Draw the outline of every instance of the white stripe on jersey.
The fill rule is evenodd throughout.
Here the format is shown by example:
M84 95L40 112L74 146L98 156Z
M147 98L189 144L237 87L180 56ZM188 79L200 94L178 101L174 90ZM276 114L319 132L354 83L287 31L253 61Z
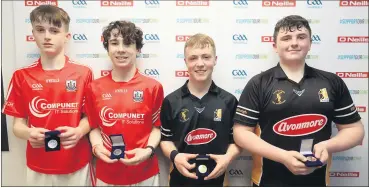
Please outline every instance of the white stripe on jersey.
M247 118L254 119L254 120L258 120L258 118L253 117L242 114L238 112L235 113L242 116L243 116Z
M341 111L351 107L355 104L353 103L350 105L339 109L335 109L335 111Z
M237 107L239 107L239 108L247 110L255 113L259 113L259 111L256 111L242 106L238 105Z
M358 111L356 110L352 112L344 115L338 115L334 117L346 117L351 115L355 113L356 112Z
M153 124L159 119L157 115L155 119L154 117L152 124L153 122Z
M166 137L172 137L173 135L174 134L169 135L165 134L162 132L160 133Z
M154 112L152 116L153 116L157 115L160 111L161 109L161 105L155 113Z
M167 132L171 132L171 130L170 129L166 129L161 126L161 129Z

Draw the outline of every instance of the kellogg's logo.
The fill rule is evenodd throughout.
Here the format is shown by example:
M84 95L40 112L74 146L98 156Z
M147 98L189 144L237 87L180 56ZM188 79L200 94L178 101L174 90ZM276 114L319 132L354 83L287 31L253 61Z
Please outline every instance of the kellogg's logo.
M302 114L304 115L299 115L286 118L276 123L273 127L273 131L277 134L284 136L291 136L291 137L307 135L317 132L323 128L326 125L327 121L327 117L323 115L317 114Z
M197 145L206 144L210 142L215 139L217 135L216 132L210 129L203 128L200 128L193 130L188 133L185 138L185 142L189 145Z

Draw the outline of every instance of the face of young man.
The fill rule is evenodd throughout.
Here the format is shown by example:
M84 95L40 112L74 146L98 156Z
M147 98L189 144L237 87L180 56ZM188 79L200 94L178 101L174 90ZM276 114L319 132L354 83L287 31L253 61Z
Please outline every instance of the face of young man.
M119 68L124 68L131 67L136 61L136 56L138 53L138 49L137 51L135 42L134 44L127 45L123 43L123 39L122 35L117 35L118 31L117 29L113 29L111 33L111 36L108 42L108 54L112 62L114 67Z
M311 46L311 40L309 32L305 27L301 27L299 31L296 27L292 28L292 32L287 29L287 33L285 29L280 29L279 33L278 33L276 41L273 45L273 47L275 51L279 55L281 62L304 62L307 54L310 50Z
M44 54L50 56L55 56L62 52L64 48L66 43L69 41L70 37L70 33L66 31L65 27L63 24L60 28L47 22L43 22L39 23L37 22L32 24L33 29L32 30L33 35L35 39L35 41L40 50L41 54Z
M217 58L214 53L213 49L209 44L209 46L202 48L197 48L187 47L186 49L185 56L185 60L188 70L190 79L199 82L210 80L212 79L212 75L213 69L216 64Z

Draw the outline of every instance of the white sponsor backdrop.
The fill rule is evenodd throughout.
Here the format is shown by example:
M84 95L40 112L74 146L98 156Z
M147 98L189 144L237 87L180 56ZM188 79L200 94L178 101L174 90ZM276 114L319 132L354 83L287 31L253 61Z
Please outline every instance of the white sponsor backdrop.
M363 72L367 77L368 63L368 1L321 1L317 0L297 1L290 0L283 3L241 0L225 1L160 1L156 0L128 1L85 1L81 0L65 1L26 1L14 1L14 22L16 54L16 67L20 67L30 64L39 57L38 50L32 39L31 25L29 19L29 14L36 6L24 6L46 3L55 3L67 11L71 18L70 30L72 34L72 38L68 46L67 54L74 60L92 67L95 78L99 78L105 70L111 69L111 64L101 42L102 28L111 21L124 19L136 23L144 32L145 43L138 64L140 71L158 80L163 84L166 95L178 88L185 82L186 78L181 76L183 72L175 72L186 70L183 58L184 37L200 32L210 35L215 41L217 49L218 61L213 77L217 85L232 93L238 98L247 82L252 76L276 65L278 58L272 48L272 42L266 42L273 33L276 22L283 17L292 14L298 14L310 20L314 43L306 61L311 66L333 72ZM355 177L331 177L331 185L337 186L356 185L368 185L368 152L367 137L365 137L363 145L347 151L335 154L331 171L331 176L357 176ZM230 165L227 171L229 178L230 186L250 186L252 160L249 153L245 152ZM367 78L345 78L344 80L351 91L355 105L365 107L365 112L360 113L367 132L368 121L366 109L368 103L367 99L368 82ZM160 185L167 185L169 162L160 154ZM364 42L348 43L338 43L338 41L351 41L352 38L340 38L338 36L361 37ZM262 5L289 5L292 7L267 7ZM133 6L118 6L131 4ZM4 71L3 74L12 74ZM337 130L333 128L334 135Z

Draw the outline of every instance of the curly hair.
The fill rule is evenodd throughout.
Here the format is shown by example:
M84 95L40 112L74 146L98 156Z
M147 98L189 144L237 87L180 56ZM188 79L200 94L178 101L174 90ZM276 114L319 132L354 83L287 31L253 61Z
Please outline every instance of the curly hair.
M298 15L292 15L285 17L277 22L274 31L273 37L275 44L277 40L277 36L281 29L287 32L287 31L291 31L291 32L296 28L297 30L301 30L302 27L304 27L309 31L310 39L311 37L311 29L309 25L309 22L304 18Z
M141 29L137 27L134 23L127 21L114 21L110 23L109 24L109 25L103 29L103 44L104 48L108 51L108 42L113 34L111 32L115 29L119 30L117 31L119 32L115 35L122 35L123 39L123 43L126 45L136 44L136 48L137 50L141 50L144 44L143 43L143 33Z

